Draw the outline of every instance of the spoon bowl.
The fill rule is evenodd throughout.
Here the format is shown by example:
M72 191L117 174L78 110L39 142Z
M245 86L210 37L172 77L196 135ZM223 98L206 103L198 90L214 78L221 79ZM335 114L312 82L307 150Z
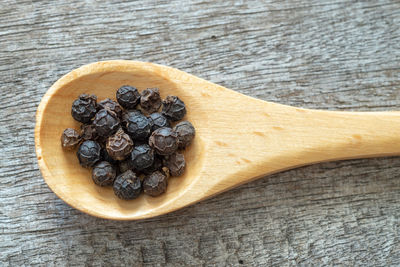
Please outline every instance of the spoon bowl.
M167 213L197 202L263 176L283 170L324 161L381 156L398 155L400 151L400 114L396 112L339 112L302 109L263 101L249 97L173 68L144 62L116 60L92 63L74 70L62 77L50 88L42 99L37 111L35 133L35 146L40 170L48 186L62 199L71 206L94 216L110 219L123 220L134 220L152 217ZM82 93L96 94L99 100L106 98L115 99L116 89L125 84L136 86L140 90L157 86L163 99L168 95L176 95L184 101L187 107L187 116L183 119L190 120L196 129L196 136L192 144L184 151L187 167L183 176L169 178L166 194L154 198L143 194L137 199L128 201L118 199L114 194L111 187L99 187L92 182L90 170L81 168L74 152L64 151L60 144L60 136L65 128L74 128L78 130L81 125L70 116L71 104Z

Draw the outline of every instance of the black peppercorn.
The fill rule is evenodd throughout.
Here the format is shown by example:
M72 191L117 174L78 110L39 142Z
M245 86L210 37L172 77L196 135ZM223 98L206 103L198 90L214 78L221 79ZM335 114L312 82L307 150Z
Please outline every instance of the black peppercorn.
M149 137L151 129L151 125L150 121L147 117L142 114L141 114L134 112L130 112L132 113L128 113L126 128L127 133L131 136L134 141L137 140L144 140Z
M158 111L161 106L161 102L162 103L158 88L149 88L142 91L140 101L140 105L143 111L147 112L148 113L153 113Z
M133 162L131 158L132 157L128 157L128 158L122 161L120 161L118 167L119 167L119 171L122 173L126 172L128 170L132 170L134 169Z
M141 170L144 174L148 175L156 171L160 171L162 169L163 165L163 160L162 156L156 154L155 156L154 154L154 159L153 163L150 167L144 168L146 169Z
M116 97L118 102L123 108L128 109L134 109L138 104L140 100L140 95L138 91L135 87L127 86L129 85L124 85L117 90Z
M97 136L95 128L96 127L92 124L82 124L81 127L81 136L83 140L96 140L98 136Z
M96 141L88 140L82 143L79 147L77 153L77 155L80 165L84 167L92 167L96 162L100 160L101 156L101 149L100 145Z
M116 170L109 162L105 161L99 161L94 167L92 171L92 178L95 184L102 186L104 186L113 185L116 175Z
M167 96L165 100L163 102L162 114L172 121L176 121L180 120L185 116L186 112L185 103L176 96Z
M191 142L193 139L195 135L195 129L192 124L188 121L181 121L183 122L179 122L174 128L174 131L177 133L178 137L178 144L180 149L183 149L191 144Z
M98 136L96 139L97 142L103 147L105 147L106 142L108 138L109 137Z
M164 161L164 165L168 168L171 175L172 176L178 176L182 175L185 170L186 165L184 157L184 155L179 153L174 153L174 154L167 156Z
M80 143L81 139L79 135L76 130L71 128L68 128L64 130L61 137L61 143L63 148L67 150L71 150L75 149L78 144Z
M139 115L143 115L143 113L139 110L124 110L122 113L121 120L121 124L126 130L126 127L128 122L128 118L132 116Z
M101 159L102 161L106 161L113 165L117 164L118 162L118 161L113 159L108 153L106 148L104 147L102 147L101 150Z
M174 153L178 148L178 140L177 133L172 130L172 129L168 127L164 127L156 130L152 133L149 139L149 145L153 148L154 148L157 153L161 155L169 155Z
M84 123L88 123L95 115L97 111L97 106L96 102L98 98L94 95L81 94L78 99L75 100L72 105L71 114L74 119L80 122Z
M161 172L160 171L156 171L151 174L145 177L143 184L144 193L153 197L158 196L165 192L167 187L167 176Z
M120 118L121 118L122 114L122 109L120 105L116 102L108 98L98 103L98 109L107 109L113 112Z
M106 109L102 109L97 113L93 122L94 127L95 125L96 132L99 136L103 137L107 137L113 134L118 130L119 126L119 120L114 112L111 111Z
M124 160L129 154L132 151L133 147L133 143L130 137L120 128L115 134L109 137L106 144L106 148L108 153L113 159L118 160Z
M150 146L146 144L142 144L142 145L135 146L131 154L131 159L133 163L133 165L135 169L140 171L151 166L153 164L154 158L154 154L153 150Z
M160 113L152 113L149 117L149 118L151 121L151 132L155 131L157 129L164 127L170 127L170 124L168 120L165 116Z
M163 102L158 88L147 88L140 94L134 86L123 85L116 92L117 102L108 98L97 103L97 97L93 95L82 94L73 103L71 111L73 118L82 123L80 135L73 128L66 129L61 136L61 142L64 149L72 149L79 145L77 156L82 167L93 167L92 176L94 183L100 186L113 185L114 192L117 197L123 199L133 199L138 197L143 188L145 193L155 197L165 192L169 176L180 176L185 172L186 164L183 154L177 153L178 149L183 149L190 145L195 135L195 130L192 124L187 121L178 122L172 130L171 124L180 120L186 115L186 108L184 102L176 96L167 96Z
M122 199L128 200L137 198L140 195L141 191L141 180L130 170L127 171L119 175L115 180L113 185L113 189L116 196Z

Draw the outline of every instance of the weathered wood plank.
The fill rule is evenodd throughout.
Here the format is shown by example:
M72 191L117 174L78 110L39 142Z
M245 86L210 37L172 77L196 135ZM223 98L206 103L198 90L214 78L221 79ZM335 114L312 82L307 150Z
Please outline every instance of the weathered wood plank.
M348 110L397 110L400 104L400 3L395 0L369 1L331 1L301 0L279 1L150 1L146 3L126 1L27 1L3 0L0 5L0 100L2 115L0 119L0 200L0 266L43 265L65 266L136 265L140 266L229 265L345 265L400 266L400 158L360 160L321 164L289 171L264 178L183 210L158 218L136 222L113 222L90 217L69 207L55 196L44 183L36 164L33 134L36 107L47 88L62 75L74 68L93 61L121 58L148 61L169 65L254 97L302 107Z

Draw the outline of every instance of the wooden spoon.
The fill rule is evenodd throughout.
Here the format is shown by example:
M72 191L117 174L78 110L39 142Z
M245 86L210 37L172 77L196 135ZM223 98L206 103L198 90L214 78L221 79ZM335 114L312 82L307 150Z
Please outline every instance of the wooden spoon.
M89 64L72 71L60 79L50 88L41 101L37 112L35 134L35 146L40 169L47 184L58 196L70 205L86 213L103 218L122 220L132 220L153 217L179 209L263 176L300 166L326 161L383 156L398 155L400 151L400 112L341 112L304 109L267 102L249 97L173 68L149 63L117 60ZM108 97L115 99L116 89L125 84L133 85L142 90L148 87L159 87L163 98L170 94L179 96L186 104L188 110L186 119L192 122L196 129L196 136L193 143L185 152L187 167L184 176L170 178L167 192L161 196L153 198L145 195L131 201L120 200L115 197L110 187L99 187L92 182L90 171L79 166L75 153L61 150L60 137L63 130L69 127L79 128L79 123L73 120L70 114L71 103L80 93L94 93L101 99Z

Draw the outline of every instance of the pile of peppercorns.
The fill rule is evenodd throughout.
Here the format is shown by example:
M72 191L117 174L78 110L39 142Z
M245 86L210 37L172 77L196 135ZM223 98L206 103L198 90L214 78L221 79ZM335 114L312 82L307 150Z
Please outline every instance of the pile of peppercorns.
M113 186L114 194L122 199L133 199L138 197L143 189L144 193L155 197L165 192L169 176L179 176L183 174L186 166L184 155L178 151L186 148L191 142L195 134L195 129L189 121L181 121L171 128L172 124L182 119L186 113L185 103L176 96L168 96L162 101L158 88L147 88L140 93L135 87L125 85L118 89L116 95L117 102L110 99L106 99L98 103L95 95L82 94L73 102L71 113L73 118L82 123L80 133L71 128L65 129L61 137L61 141L63 149L72 150L79 145L77 155L80 165L87 168L92 167L92 178L95 184L102 186ZM162 105L162 112L159 111Z

